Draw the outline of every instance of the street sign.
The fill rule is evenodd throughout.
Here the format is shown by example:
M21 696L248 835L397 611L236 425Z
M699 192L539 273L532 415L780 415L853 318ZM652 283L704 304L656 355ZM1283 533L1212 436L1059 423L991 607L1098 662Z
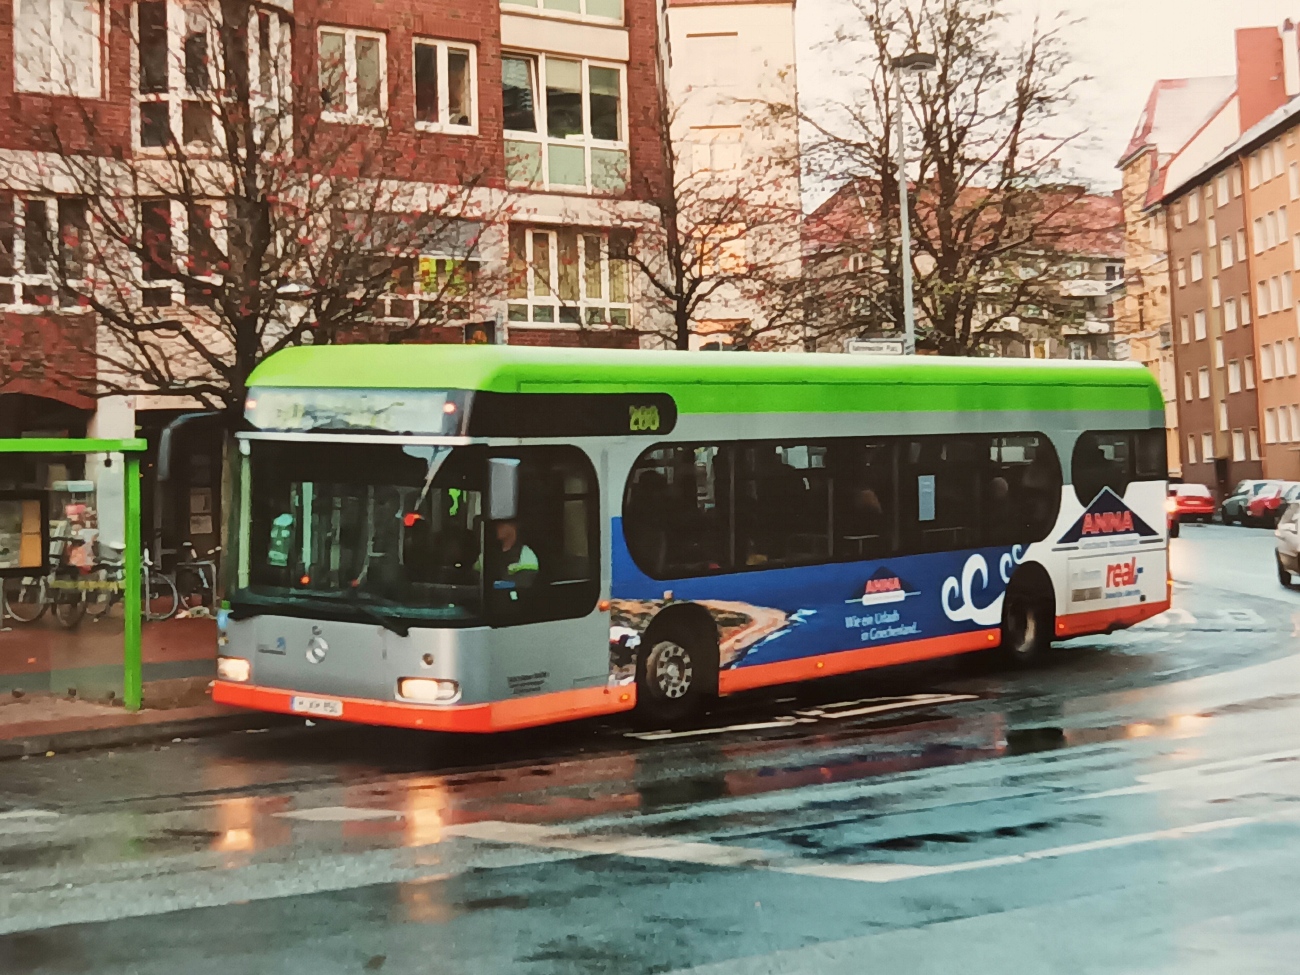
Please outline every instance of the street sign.
M874 339L852 338L845 342L845 351L850 354L867 355L885 355L902 356L905 351L904 341L900 339Z

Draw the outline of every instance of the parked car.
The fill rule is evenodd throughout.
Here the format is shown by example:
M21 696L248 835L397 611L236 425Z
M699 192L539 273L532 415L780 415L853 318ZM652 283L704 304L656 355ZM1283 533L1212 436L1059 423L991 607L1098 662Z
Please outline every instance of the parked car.
M1223 501L1220 506L1220 517L1224 524L1244 523L1244 519L1247 517L1246 506L1249 500L1272 485L1280 482L1273 480L1250 479L1240 481L1233 490Z
M1285 509L1275 533L1275 555L1279 580L1284 587L1292 588L1294 575L1300 572L1300 503L1289 503Z
M1300 499L1300 482L1280 482L1262 490L1248 501L1246 509L1246 523L1257 524L1276 527L1279 523L1282 513L1289 502Z
M1198 521L1207 523L1212 521L1216 508L1213 496L1209 488L1204 485L1195 483L1169 485L1167 508L1170 513L1171 525L1179 522Z

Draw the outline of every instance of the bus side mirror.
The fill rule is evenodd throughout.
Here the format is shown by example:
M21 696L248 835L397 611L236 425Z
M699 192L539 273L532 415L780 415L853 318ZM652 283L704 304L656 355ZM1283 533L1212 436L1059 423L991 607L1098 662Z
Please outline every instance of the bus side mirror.
M491 521L503 521L514 520L518 514L519 478L519 463L518 459L502 458L489 458L488 463L488 491L489 497L488 516Z

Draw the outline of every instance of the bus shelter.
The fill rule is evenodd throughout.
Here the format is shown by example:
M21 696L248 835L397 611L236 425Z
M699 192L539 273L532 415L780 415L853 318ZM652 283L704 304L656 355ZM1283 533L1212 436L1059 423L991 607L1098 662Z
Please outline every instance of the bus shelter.
M140 709L142 696L140 474L140 454L147 448L144 439L30 439L0 439L0 646L0 692L41 691L101 699L120 696L127 709Z

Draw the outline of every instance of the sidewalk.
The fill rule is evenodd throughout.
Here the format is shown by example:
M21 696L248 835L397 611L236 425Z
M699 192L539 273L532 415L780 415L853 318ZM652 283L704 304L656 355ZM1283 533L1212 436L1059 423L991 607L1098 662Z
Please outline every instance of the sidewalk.
M68 751L116 747L187 737L195 737L269 726L283 722L284 718L212 704L208 687L209 677L145 682L143 711L132 713L119 706L45 694L4 695L0 708L0 760Z

